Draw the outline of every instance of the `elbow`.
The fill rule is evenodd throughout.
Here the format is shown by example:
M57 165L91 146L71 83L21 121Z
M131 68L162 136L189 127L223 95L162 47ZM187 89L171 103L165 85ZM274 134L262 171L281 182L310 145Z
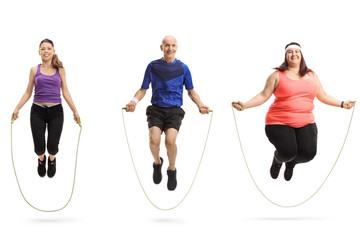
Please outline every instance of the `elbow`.
M67 91L62 91L62 95L65 100L66 100L67 102L70 97L70 93Z
M323 103L325 103L327 98L327 94L326 93L322 93L320 94L319 94L316 96L319 101Z
M260 103L263 104L271 97L271 94L267 94L263 92L261 92L260 95Z
M140 88L140 89L135 95L136 97L137 93L139 93L139 97L142 99L146 94L147 89Z
M68 102L68 101L70 98L70 94L63 94L63 98Z
M30 99L32 95L32 91L28 92L25 92L24 96L25 96L26 101Z

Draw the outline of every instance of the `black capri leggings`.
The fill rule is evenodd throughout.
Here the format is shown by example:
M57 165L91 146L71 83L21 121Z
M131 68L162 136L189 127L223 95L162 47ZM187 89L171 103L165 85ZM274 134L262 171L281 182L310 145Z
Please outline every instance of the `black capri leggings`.
M293 163L303 163L308 162L314 158L316 154L317 148L317 136L318 132L317 128L316 123L312 123L300 128L295 128L285 125L266 125L265 130L268 138L270 142L274 145L276 149L274 154L275 158L278 162L287 162L296 161Z
M52 155L56 155L58 151L58 146L62 130L64 118L62 105L60 104L53 106L48 107L44 105L40 106L33 103L31 110L30 117L30 121L33 138L34 144L34 150L37 155L41 155L45 153L45 132L47 127L48 131L47 142L47 147L48 153Z

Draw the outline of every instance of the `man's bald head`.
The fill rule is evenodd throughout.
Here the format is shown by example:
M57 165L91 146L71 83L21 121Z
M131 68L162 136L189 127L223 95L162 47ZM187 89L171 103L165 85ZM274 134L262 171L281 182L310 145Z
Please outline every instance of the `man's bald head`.
M177 46L177 41L175 38L175 37L168 35L169 36L165 36L162 41L162 45L160 45L161 51L163 51L164 55L163 61L170 62L170 63L174 61L175 59L175 55L177 51L178 45Z
M163 45L167 42L175 42L177 45L177 41L176 38L171 35L168 35L164 37L162 41L162 45Z

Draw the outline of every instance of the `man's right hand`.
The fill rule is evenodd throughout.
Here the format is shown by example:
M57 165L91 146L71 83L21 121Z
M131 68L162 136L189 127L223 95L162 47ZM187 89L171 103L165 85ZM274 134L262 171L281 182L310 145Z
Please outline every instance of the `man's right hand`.
M134 112L136 107L136 103L132 101L130 101L126 106L126 112Z

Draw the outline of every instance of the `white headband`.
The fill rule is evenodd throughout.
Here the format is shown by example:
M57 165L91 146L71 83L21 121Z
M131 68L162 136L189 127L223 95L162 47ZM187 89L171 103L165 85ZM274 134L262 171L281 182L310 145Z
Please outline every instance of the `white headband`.
M291 44L293 45L289 45L285 50L285 54L289 49L297 49L301 51L301 47L295 44Z

